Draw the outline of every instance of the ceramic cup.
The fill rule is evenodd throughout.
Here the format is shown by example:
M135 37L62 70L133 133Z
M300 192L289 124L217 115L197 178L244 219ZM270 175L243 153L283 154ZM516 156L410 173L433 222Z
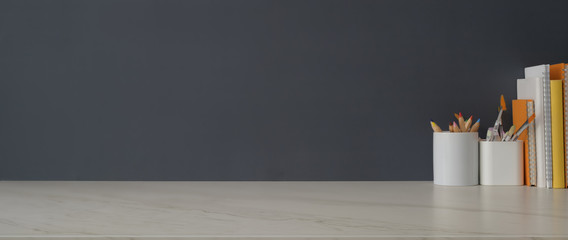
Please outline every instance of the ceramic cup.
M523 185L524 174L523 165L523 141L517 141L503 142L499 141L479 141L480 159L480 185Z
M479 185L478 137L478 132L434 132L433 141L433 166L434 184L452 186L458 186Z

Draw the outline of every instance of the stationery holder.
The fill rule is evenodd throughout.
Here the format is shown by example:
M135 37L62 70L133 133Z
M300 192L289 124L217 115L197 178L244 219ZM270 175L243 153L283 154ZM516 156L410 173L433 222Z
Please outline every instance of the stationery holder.
M503 142L499 141L479 141L480 155L480 185L523 185L524 173L523 164L523 141L507 141Z
M479 170L478 147L478 132L445 132L434 132L433 139L433 166L434 184L438 185L457 186L479 185Z

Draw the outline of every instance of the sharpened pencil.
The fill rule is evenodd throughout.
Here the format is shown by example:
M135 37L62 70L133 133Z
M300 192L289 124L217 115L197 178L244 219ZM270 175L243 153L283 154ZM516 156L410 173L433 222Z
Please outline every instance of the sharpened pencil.
M434 132L442 132L442 130L436 123L431 120L430 122L431 124L432 130L433 128Z
M466 121L465 126L465 132L469 132L470 130L471 125L472 127L472 116L470 116L470 118Z
M479 128L480 124L480 119L478 119L474 125L472 127L470 131L471 132L477 132Z
M464 118L463 117L462 113L460 111L459 116L459 124L460 132L464 132L466 131Z

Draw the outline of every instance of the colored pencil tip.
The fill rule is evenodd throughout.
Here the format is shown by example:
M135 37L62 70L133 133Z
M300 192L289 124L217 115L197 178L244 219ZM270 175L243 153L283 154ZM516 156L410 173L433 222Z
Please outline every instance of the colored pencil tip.
M476 122L476 123L479 122L480 122L480 120L479 118Z
M459 114L460 119L461 118L463 117L461 111Z

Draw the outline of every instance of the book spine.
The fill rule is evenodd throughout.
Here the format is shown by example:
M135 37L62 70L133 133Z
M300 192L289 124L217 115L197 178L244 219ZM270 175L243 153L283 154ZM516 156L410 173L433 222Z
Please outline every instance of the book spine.
M547 64L544 69L542 81L543 81L543 96L544 118L544 133L545 155L545 172L546 188L552 188L552 139L551 135L552 131L551 126L551 105L550 78L549 65Z
M565 168L564 147L565 149L564 140L564 130L563 121L564 123L563 114L564 110L563 105L563 93L562 88L563 84L563 80L550 80L551 90L551 109L552 151L552 188L565 188Z
M529 175L528 175L530 186L536 186L536 141L535 128L534 123L529 125L528 130L528 161ZM534 114L534 102L532 101L527 101L527 118L528 118Z
M534 71L536 67L526 68L525 73L528 79L517 79L517 98L522 99L533 99L533 107L535 115L534 124L534 132L536 148L535 147L536 175L536 186L539 187L546 188L546 178L545 155L544 126L544 122L543 85L542 71Z
M528 102L532 100L524 99L517 99L512 101L512 118L514 126L521 126L529 118L527 113L528 107ZM530 186L529 162L528 139L528 131L519 132L518 140L523 142L523 149L524 155L523 153L524 169L523 167L524 175L524 184Z
M562 72L563 87L564 112L564 130L565 136L564 134L565 140L565 172L565 188L568 188L568 64L564 64Z

